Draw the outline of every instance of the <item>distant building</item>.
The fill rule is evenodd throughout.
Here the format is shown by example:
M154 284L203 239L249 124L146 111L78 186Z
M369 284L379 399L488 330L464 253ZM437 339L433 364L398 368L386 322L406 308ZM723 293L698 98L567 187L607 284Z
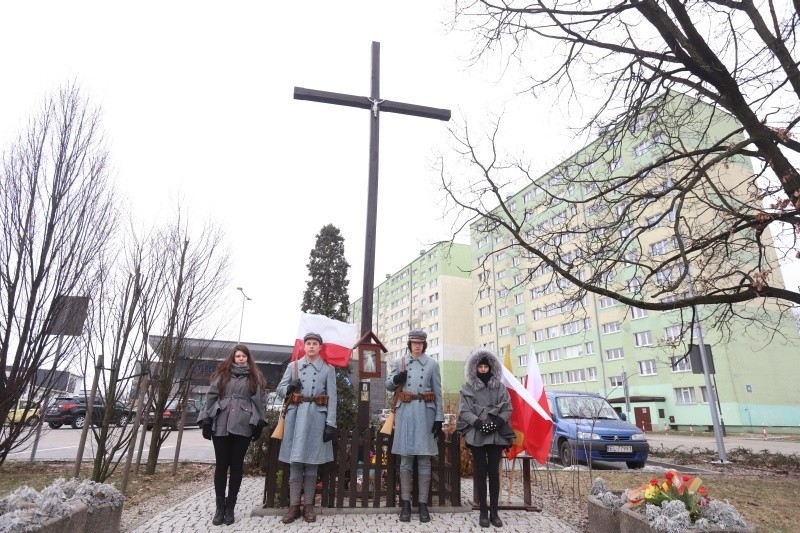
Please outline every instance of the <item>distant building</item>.
M228 341L189 338L185 340L183 353L179 360L174 380L175 384L173 392L177 395L181 386L189 376L190 381L189 398L198 400L202 402L210 384L210 377L217 365L227 357L238 342ZM293 346L257 343L246 343L258 367L266 378L268 389L273 390L278 384L291 357ZM156 350L164 337L151 335L148 340L151 347Z

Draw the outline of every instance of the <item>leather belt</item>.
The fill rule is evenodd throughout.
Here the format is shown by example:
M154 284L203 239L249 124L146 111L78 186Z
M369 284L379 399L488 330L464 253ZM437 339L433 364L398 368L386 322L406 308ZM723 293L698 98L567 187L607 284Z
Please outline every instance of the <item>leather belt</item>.
M297 405L304 402L310 403L314 403L320 406L327 406L328 402L328 395L320 395L312 397L304 396L300 394L294 393L289 396L288 401L291 404Z
M400 400L404 402L409 402L414 400L428 402L433 402L435 399L435 393L432 391L427 391L420 394L414 394L407 392L400 392Z

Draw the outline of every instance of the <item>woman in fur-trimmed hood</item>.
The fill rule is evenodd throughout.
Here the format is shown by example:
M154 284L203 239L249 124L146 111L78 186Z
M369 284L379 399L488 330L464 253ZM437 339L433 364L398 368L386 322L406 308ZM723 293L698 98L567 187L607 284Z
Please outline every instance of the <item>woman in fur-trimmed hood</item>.
M460 391L460 409L456 428L462 433L473 456L474 466L474 485L478 497L480 513L479 521L480 527L489 527L490 523L496 527L502 527L502 522L498 515L498 508L500 484L499 478L500 460L503 450L513 442L513 435L509 430L507 423L510 418L512 410L509 393L501 380L502 372L501 363L494 353L484 348L479 348L472 352L465 364L465 382ZM487 508L486 487L487 475L489 482L489 505Z

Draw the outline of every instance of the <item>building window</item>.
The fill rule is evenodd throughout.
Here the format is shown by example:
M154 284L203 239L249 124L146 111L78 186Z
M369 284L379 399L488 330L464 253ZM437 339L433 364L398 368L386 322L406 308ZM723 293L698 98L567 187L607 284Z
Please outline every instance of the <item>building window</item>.
M547 353L543 351L541 352L536 352L536 359L539 364L547 362Z
M548 350L548 361L551 361L549 362L560 360L560 349L550 349L552 350Z
M695 396L695 392L693 387L674 388L675 392L676 402L678 404L696 404Z
M557 326L553 326L546 328L547 336L548 339L555 338L559 336L559 327Z
M664 329L665 333L665 341L670 342L678 342L681 338L681 327L676 325L674 326L669 326Z
M702 401L702 403L709 403L708 389L704 386L700 386L701 395Z
M581 357L583 354L583 344L579 344L577 345L573 345L564 347L564 358L567 359Z
M479 308L479 315L480 317L484 317L490 315L492 312L492 306L491 304Z
M587 381L596 381L598 380L596 367L586 368Z
M610 376L609 378L609 382L611 387L619 387L623 386L623 379L621 375L619 376Z
M438 301L439 297L439 293L437 292L433 294L428 298L428 299L430 303L432 303Z
M606 323L602 325L603 333L608 334L619 332L621 329L620 323L616 321L614 322Z
M661 240L650 245L650 252L652 256L660 255L664 254L668 252L670 248L669 241L667 240Z
M691 362L689 358L681 356L682 357L670 357L670 361L671 367L673 372L688 372L692 370L691 366Z
M488 334L493 332L493 324L489 324L481 325L479 329L479 331L481 335Z
M498 290L498 298L505 299L508 293L508 289L503 288Z
M508 335L510 332L510 327L506 326L502 327L501 326L498 330L499 335L504 336L504 335Z
M645 332L634 333L634 342L637 347L648 346L653 345L652 334L650 331L643 331Z
M508 315L509 313L509 308L507 307L503 307L498 310L498 316L503 317Z
M430 345L431 347L435 347L439 346L439 339L438 337L430 340Z
M586 343L585 344L585 353L588 354L594 354L593 346L593 342L588 342Z
M607 296L603 296L599 298L599 305L601 309L609 308L617 305L617 301Z
M575 370L567 371L567 383L577 383L585 381L584 374L584 369L577 369Z
M563 382L563 372L557 372L553 373L549 373L549 383L555 385L564 383Z
M498 271L496 274L496 279L499 279L497 280L504 278L506 275L506 270L505 269Z
M518 366L527 366L528 362L528 355L526 354L527 355L522 355L518 356Z
M519 266L521 262L521 258L518 256L516 256L512 258L512 266Z
M544 340L544 329L541 329L533 331L533 338L534 342Z
M631 307L631 315L632 319L638 319L643 318L648 316L648 312L646 309L642 309L637 307Z
M605 351L607 361L608 360L616 360L624 358L624 352L623 348L612 348L614 349L609 349Z
M479 291L478 295L479 299L485 298L490 296L491 294L491 288L484 288Z
M642 284L641 280L637 278L632 278L628 283L628 288L629 292L633 293L637 293L641 290Z
M518 294L517 293L514 297L514 301L516 305L519 305L524 303L524 297L522 293Z
M516 320L516 324L519 325L523 325L525 322L525 318L524 313L520 313L522 314L517 314L515 318Z
M649 376L657 374L656 364L656 360L645 360L638 362L639 374L642 376Z
M518 346L522 346L526 344L526 335L524 334L521 334L517 335L517 344Z

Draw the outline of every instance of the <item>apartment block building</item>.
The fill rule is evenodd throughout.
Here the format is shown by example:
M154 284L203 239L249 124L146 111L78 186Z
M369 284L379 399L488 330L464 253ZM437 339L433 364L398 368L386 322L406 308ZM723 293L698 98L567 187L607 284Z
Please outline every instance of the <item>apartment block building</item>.
M572 283L560 277L524 247L500 224L488 217L471 224L474 342L501 352L510 346L514 373L522 377L535 356L547 389L599 392L616 406L626 412L624 389L627 384L630 407L629 418L644 430L662 430L668 427L701 430L711 425L710 395L703 375L686 355L697 340L688 310L654 311L623 305L610 297L578 292ZM653 169L635 185L642 195L654 192L652 201L633 213L623 201L614 205L584 200L595 195L598 185L652 164L661 149L690 150L711 139L736 138L734 120L711 106L682 95L673 95L660 107L651 109L622 133L600 138L505 199L505 208L520 221L520 234L531 239L545 238L536 246L567 261L581 254L591 240L602 237L629 261L601 274L604 282L636 295L642 291L660 294L662 303L693 290L692 279L696 266L690 263L689 275L666 268L643 281L637 266L675 249L673 196L658 197L658 190L683 169L666 164ZM724 323L707 320L713 309L697 308L706 343L711 347L715 372L712 376L720 415L728 430L759 431L762 425L796 428L800 425L800 388L776 386L800 381L799 336L795 322L770 301L737 305ZM734 195L741 194L754 170L745 158L734 158L705 170ZM699 225L707 222L715 215L686 200L682 205ZM773 269L769 282L775 287L783 284L778 268ZM575 232L551 230L558 225L574 224ZM696 259L707 266L716 259L697 254ZM590 267L577 275L582 281L593 275ZM769 263L778 264L773 250L768 245ZM736 260L750 261L746 251L739 251ZM592 179L563 179L591 173ZM758 321L748 320L747 315L758 316ZM590 224L601 219L609 224ZM715 192L706 195L713 202Z
M384 362L391 362L406 352L407 337L410 329L421 328L428 333L428 354L439 362L442 375L443 390L450 409L454 408L452 402L457 400L458 392L463 382L463 363L475 345L472 310L474 302L470 269L472 254L470 245L445 242L440 242L426 250L421 250L419 256L394 274L386 274L386 279L373 289L373 332L378 336L389 351L384 357ZM361 298L351 303L350 322L361 323Z

